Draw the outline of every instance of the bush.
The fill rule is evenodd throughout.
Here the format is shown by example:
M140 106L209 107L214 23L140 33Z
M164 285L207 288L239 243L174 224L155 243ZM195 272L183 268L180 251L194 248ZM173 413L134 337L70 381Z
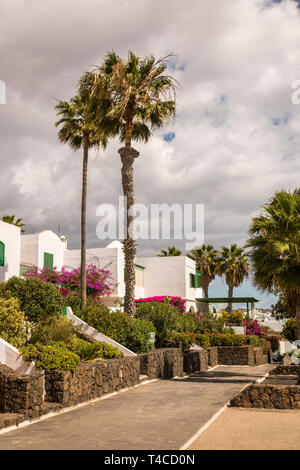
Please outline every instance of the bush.
M244 320L246 316L244 312L240 310L237 310L233 311L230 313L224 310L220 312L221 316L221 319L228 325L242 325Z
M151 322L154 326L157 332L156 337L156 341L155 343L156 347L162 347L166 345L171 332L176 329L176 327L178 316L178 311L176 307L170 307L168 301L163 303L155 302L149 302L141 303L137 305L136 314L137 317Z
M251 335L262 336L263 333L257 320L249 319L248 319L243 322L243 324L246 329L246 333L247 335Z
M57 271L56 268L47 268L39 269L38 267L34 267L26 273L26 278L32 278L41 280L49 283L56 284L64 296L68 297L70 295L77 294L80 290L80 274L81 270L80 267L70 270L63 267L61 271ZM101 269L94 265L86 265L86 276L87 296L97 297L102 296L110 295L113 285L111 273L107 270Z
M36 365L37 369L50 370L76 370L77 367L80 361L80 359L78 355L70 351L64 346L60 343L56 343L51 345L44 345L37 343L38 344L25 346L21 350L24 360L29 361L29 362L34 361Z
M297 339L296 328L296 318L292 318L288 320L287 320L283 327L282 334L286 339L292 342L296 340Z
M153 303L154 302L163 303L167 303L171 306L175 307L178 309L179 313L184 313L186 308L186 305L185 300L180 297L168 296L157 296L153 297L143 298L135 300L136 307L142 303L145 303L149 302Z
M58 288L53 284L44 282L40 280L31 278L27 279L12 277L7 281L0 284L0 296L8 298L16 298L19 302L21 310L25 312L25 317L32 322L37 322L46 318L60 315L64 306L64 299Z
M155 328L150 322L130 317L128 314L117 311L110 311L110 309L101 304L96 303L88 305L84 311L76 313L80 318L100 332L113 339L129 349L136 353L145 353L150 351L154 347L150 341L150 332L156 332Z
M136 353L145 353L149 352L155 348L154 342L151 341L150 333L156 334L156 330L152 323L146 320L140 319L132 319L131 325L127 333L126 343L126 347Z
M197 326L195 331L198 333L204 334L209 333L215 333L213 334L231 332L233 331L229 328L224 327L224 320L211 313L198 313L196 316Z
M1 338L17 348L23 345L25 341L25 317L23 312L21 311L19 303L16 299L6 299L0 298L0 336Z
M39 343L45 345L60 342L64 343L67 348L72 348L73 342L75 337L76 330L74 326L72 321L67 319L66 317L61 316L57 318L51 318L44 321L46 322L40 322L36 324L33 328L29 342L32 344Z
M196 315L191 313L187 313L180 316L178 316L176 324L176 331L179 332L193 332L196 330L197 326L197 322L195 316Z
M174 346L175 347L179 343L181 343L182 349L185 353L189 350L191 345L195 343L194 339L190 333L184 332L172 332L168 340L169 344L170 347Z
M79 338L75 338L73 345L72 351L79 356L81 360L95 360L104 359L119 358L124 357L124 354L115 347L103 342L90 343L84 340Z

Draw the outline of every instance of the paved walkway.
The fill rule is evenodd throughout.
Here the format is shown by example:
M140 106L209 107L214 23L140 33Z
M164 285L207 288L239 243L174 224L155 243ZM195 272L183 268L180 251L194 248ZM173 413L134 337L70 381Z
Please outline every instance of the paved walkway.
M257 409L228 408L201 434L197 440L195 440L188 450L300 450L300 410L279 410Z
M157 381L130 389L117 395L98 402L40 422L35 423L29 426L0 436L0 449L40 449L81 450L89 449L100 450L137 450L141 449L158 450L179 449L218 411L245 385L265 375L271 365L258 367L220 366L210 371L196 374L187 378Z

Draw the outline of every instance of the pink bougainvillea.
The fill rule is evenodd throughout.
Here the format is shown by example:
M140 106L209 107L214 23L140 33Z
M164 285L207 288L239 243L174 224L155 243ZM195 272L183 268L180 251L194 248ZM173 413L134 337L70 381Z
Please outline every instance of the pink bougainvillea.
M25 276L39 279L45 282L55 283L60 289L63 295L67 296L73 293L77 293L80 288L80 267L75 269L68 269L63 267L61 271L57 271L56 268L47 268L39 269L38 267L34 267L28 271ZM106 296L110 296L113 286L112 277L109 270L101 269L94 265L87 265L86 272L87 294L95 297Z
M162 303L167 301L168 300L169 301L169 305L176 307L177 307L180 312L181 313L185 312L186 308L185 300L180 297L168 296L155 296L153 297L143 298L135 300L136 306L140 303L147 302L157 302Z

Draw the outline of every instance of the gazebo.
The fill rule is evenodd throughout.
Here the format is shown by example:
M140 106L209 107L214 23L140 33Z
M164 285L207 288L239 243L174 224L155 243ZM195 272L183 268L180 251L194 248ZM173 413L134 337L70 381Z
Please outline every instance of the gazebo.
M197 298L196 300L198 304L202 304L201 303L209 305L210 303L214 304L227 303L225 304L232 303L245 303L247 307L247 316L249 316L249 303L251 307L250 312L251 318L255 319L255 303L260 301L253 297L209 297L207 298Z

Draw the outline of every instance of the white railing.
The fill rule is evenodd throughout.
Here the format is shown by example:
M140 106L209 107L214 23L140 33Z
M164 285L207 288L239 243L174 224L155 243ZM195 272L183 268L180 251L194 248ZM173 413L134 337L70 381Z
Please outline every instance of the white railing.
M16 372L21 375L32 375L36 373L36 368L34 362L30 363L23 360L22 356L18 350L18 349L11 345L1 338L0 339L0 364L5 365Z

